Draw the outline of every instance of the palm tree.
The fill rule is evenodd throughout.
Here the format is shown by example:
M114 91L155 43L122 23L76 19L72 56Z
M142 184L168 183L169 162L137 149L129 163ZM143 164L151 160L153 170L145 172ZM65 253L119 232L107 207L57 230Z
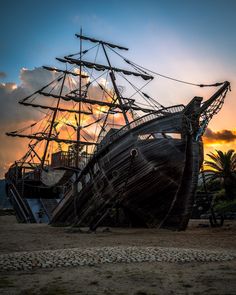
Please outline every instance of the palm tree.
M207 177L208 180L212 180L217 179L222 180L225 191L225 195L226 199L231 200L235 198L236 196L236 153L232 149L226 152L223 152L219 150L216 150L216 153L211 153L206 155L211 159L204 162L204 166L205 166L204 172L208 172Z

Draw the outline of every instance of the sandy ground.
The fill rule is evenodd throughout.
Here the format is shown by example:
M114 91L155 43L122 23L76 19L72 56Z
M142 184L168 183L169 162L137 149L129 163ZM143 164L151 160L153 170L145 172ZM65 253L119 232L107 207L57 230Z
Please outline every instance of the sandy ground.
M42 295L65 294L133 294L137 295L154 294L236 294L236 260L227 262L193 263L186 264L157 262L147 263L113 264L105 264L97 266L83 266L74 268L46 269L39 269L35 271L24 271L0 273L0 294L18 294L25 295L38 294ZM147 246L193 248L213 250L236 251L236 222L226 221L223 228L212 229L207 227L199 228L198 224L204 221L191 221L188 229L184 232L173 232L165 230L143 229L127 229L113 228L105 232L100 228L96 234L82 233L75 229L60 227L53 227L43 224L18 224L13 216L0 217L0 253L9 253L13 252L63 248L109 246L125 245L130 246Z

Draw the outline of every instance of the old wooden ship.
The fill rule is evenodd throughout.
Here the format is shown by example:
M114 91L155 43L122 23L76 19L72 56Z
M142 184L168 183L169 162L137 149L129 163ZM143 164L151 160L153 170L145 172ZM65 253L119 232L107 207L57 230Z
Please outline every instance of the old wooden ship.
M6 175L8 197L12 203L20 222L48 222L52 224L75 224L79 226L87 226L93 231L100 225L121 225L155 227L184 230L188 223L192 210L199 172L203 159L203 149L202 136L210 120L222 107L226 94L230 87L229 82L218 83L211 85L196 85L220 87L208 100L203 102L201 97L195 97L185 106L181 104L165 107L160 104L152 97L143 91L144 86L153 80L155 73L144 68L123 57L118 51L127 51L126 47L84 36L80 33L76 35L80 40L80 52L56 59L65 65L65 69L46 66L42 68L52 73L54 79L31 95L19 101L22 105L47 110L46 117L24 129L7 133L7 135L29 138L28 150L24 157L12 165ZM122 59L126 66L125 68L117 67L111 63L111 54ZM103 54L106 64L96 62L100 50ZM88 61L91 51L95 51L95 59ZM145 81L137 86L129 79ZM124 79L127 88L121 87L120 80ZM84 41L88 44L94 43L92 47L84 48ZM127 92L128 87L133 90Z

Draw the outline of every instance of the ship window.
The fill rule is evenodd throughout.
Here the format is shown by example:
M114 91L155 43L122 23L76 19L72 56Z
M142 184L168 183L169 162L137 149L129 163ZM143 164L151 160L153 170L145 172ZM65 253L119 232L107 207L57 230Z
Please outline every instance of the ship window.
M167 138L176 139L181 139L181 133L173 132L174 133L170 132L159 132L154 134L155 138L165 138L169 139Z
M155 138L165 138L165 134L160 132L158 133L156 133L154 134Z
M164 139L162 138L169 139L181 139L181 133L173 132L156 132L158 133L154 133L142 134L138 135L138 139L141 140L145 140L160 139Z
M85 176L85 182L86 184L90 181L90 177L91 178L89 173L88 172Z
M82 186L83 187L81 182L78 182L77 187L77 192L80 192L82 190Z
M152 139L156 138L152 135L154 134L148 133L150 134L142 134L138 135L138 139L141 140L145 140Z
M166 137L168 138L177 139L181 139L181 134L179 133L165 133Z

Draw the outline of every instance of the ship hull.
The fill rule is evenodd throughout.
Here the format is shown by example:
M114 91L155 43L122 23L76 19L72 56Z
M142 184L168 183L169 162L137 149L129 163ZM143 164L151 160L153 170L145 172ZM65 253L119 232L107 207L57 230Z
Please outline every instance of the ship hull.
M199 171L203 158L202 141L195 141L194 136L184 131L184 117L181 113L152 120L124 133L119 137L105 143L83 171L75 184L77 191L74 198L69 198L60 206L56 209L52 223L76 223L80 226L89 226L92 230L106 221L108 216L118 209L123 211L130 225L152 227L163 227L173 229L184 230L191 215Z

